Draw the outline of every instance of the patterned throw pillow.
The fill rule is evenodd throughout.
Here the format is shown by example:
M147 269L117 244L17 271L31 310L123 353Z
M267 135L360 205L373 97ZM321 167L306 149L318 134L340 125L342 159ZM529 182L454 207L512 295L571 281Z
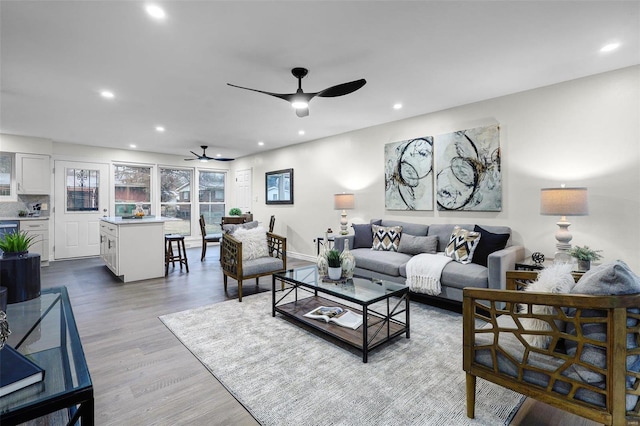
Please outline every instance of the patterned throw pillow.
M372 225L373 241L372 250L391 251L397 252L399 245L402 232L402 226L394 226L388 227L376 225Z
M481 234L478 232L470 231L455 225L448 244L445 250L445 254L460 263L465 264L472 262L473 254L480 240Z

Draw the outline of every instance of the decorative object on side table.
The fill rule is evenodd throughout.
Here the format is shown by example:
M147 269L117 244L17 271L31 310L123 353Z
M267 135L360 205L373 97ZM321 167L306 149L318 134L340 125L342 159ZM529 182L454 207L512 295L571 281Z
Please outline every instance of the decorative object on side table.
M335 210L342 210L341 217L341 228L340 235L348 235L347 224L348 226L347 218L346 209L354 209L354 194L342 193L340 194L334 194L334 206Z
M354 255L350 252L349 247L349 240L345 238L344 244L344 248L340 256L340 260L342 272L342 276L348 279L353 278L354 271L355 269L356 263Z
M231 208L229 211L229 215L232 216L241 216L242 214L242 212L240 208Z
M571 245L570 243L572 236L568 229L571 224L567 221L566 216L582 216L588 214L587 189L583 187L569 188L562 187L558 188L545 188L541 189L541 195L540 214L547 215L561 216L560 220L557 224L559 228L555 233L557 251L554 255L554 263L566 263L571 262L571 256L569 252Z
M338 280L342 277L342 272L340 254L337 250L333 249L327 253L328 273L328 277L332 280Z
M543 253L539 252L534 252L531 257L533 262L537 265L542 265L540 264L544 263L545 257Z
M577 246L573 247L569 252L570 255L578 260L578 269L582 271L587 271L590 269L590 265L591 261L595 261L601 259L602 257L599 253L603 250L594 250L585 245L584 247Z
M18 212L18 216L21 217L26 217L28 216L28 212L25 210L21 210Z

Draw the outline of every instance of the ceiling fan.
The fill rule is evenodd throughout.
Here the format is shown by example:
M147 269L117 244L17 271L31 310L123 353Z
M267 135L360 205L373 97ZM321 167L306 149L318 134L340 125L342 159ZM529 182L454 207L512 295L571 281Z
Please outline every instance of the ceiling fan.
M215 157L210 157L206 155L206 149L209 147L203 145L199 147L201 147L203 151L202 155L200 155L192 151L189 151L197 158L188 158L184 160L186 161L199 160L199 161L204 162L208 162L209 160L224 161L231 161L235 160L233 158Z
M291 70L291 74L298 79L298 88L296 93L288 94L283 94L275 93L239 86L233 84L227 83L229 86L257 92L280 98L290 103L296 110L297 117L305 117L309 115L308 102L315 97L336 97L349 94L363 87L366 83L366 79L361 79L345 83L330 87L319 92L311 93L304 93L301 86L302 79L308 74L307 68L296 67Z

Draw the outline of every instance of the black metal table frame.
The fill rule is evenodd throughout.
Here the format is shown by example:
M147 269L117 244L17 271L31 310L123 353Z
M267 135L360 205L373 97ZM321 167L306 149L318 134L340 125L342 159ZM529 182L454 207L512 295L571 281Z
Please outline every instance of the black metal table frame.
M313 321L303 323L361 350L363 354L363 363L367 363L369 351L382 344L387 342L400 335L406 334L406 338L410 339L410 303L408 287L404 289L388 293L365 303L357 299L322 288L275 274L272 274L272 316L275 317L278 312L301 323L303 321L287 312L278 309L278 304L294 291L296 301L298 301L298 289L318 296L318 291L356 304L362 308L363 321L362 328L362 346L357 345L350 341L342 339L337 335L331 333L320 327L315 326ZM386 299L386 314L382 313L370 308L370 305ZM282 283L281 290L282 296L277 300L276 295L276 283L279 279ZM373 341L385 327L387 336L374 344ZM404 326L401 330L391 333L390 327L392 323ZM397 296L398 300L391 310L390 306L390 299ZM405 313L405 320L403 323L394 317ZM370 324L368 319L369 314L378 320ZM369 328L379 325L370 336ZM404 302L404 310L399 306ZM286 282L291 287L285 287Z
M32 404L28 404L10 412L0 414L0 425L5 426L16 425L64 409L69 409L69 420L67 425L75 425L79 420L82 426L94 426L94 396L92 383L91 385L68 392L63 392ZM70 303L66 303L60 299L64 294L68 302L68 296L65 286L60 288L43 290L41 294L53 293L60 290L60 295L55 300L33 325L21 340L15 346L15 350L19 349L22 344L52 310L56 301L60 300L60 314L61 339L60 346L63 363L69 364L68 346L71 346L71 357L75 360L81 360L86 364L83 350L81 345L67 345L67 326L70 335L76 336L80 340ZM65 369L65 380L71 382L72 378L69 369ZM63 322L62 318L71 319Z

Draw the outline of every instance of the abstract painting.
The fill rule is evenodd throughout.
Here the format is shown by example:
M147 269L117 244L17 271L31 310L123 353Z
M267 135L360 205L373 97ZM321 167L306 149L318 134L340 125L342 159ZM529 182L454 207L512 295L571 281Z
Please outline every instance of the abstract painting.
M435 161L437 169L436 180L436 198L438 211L502 211L501 162L499 137L500 129L498 125L489 126L464 130L441 135L435 137Z
M385 208L393 210L433 210L433 137L430 136L387 144L385 146Z

